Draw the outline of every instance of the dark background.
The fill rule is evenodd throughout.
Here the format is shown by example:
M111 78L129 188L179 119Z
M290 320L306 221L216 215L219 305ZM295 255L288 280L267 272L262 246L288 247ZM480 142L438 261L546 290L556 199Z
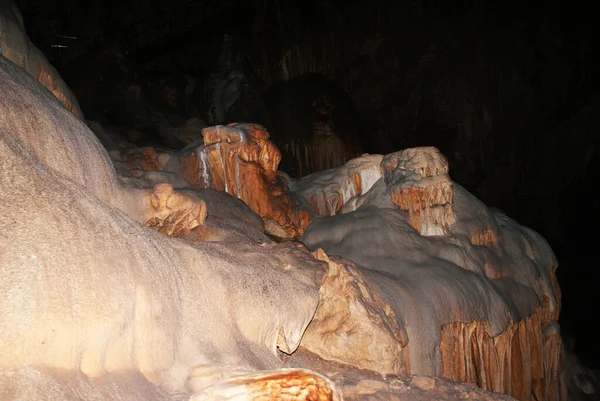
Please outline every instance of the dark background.
M412 146L435 145L449 158L452 178L491 206L498 207L524 225L534 228L549 241L559 260L558 274L563 294L561 322L566 343L591 367L600 368L600 348L591 327L600 316L600 279L595 252L600 246L597 233L599 206L597 184L599 165L597 131L599 127L598 30L592 0L570 1L397 0L341 1L230 0L208 1L160 0L81 1L77 0L21 0L20 5L29 37L48 57L77 95L87 118L106 124L127 124L128 119L119 113L118 101L134 84L160 94L181 92L187 75L196 77L202 86L218 67L225 33L232 37L231 55L248 79L248 85L259 97L286 79L313 72L327 77L353 100L358 122L358 146L369 152L386 153ZM204 117L206 99L197 100L194 110ZM178 109L182 119L194 114L189 105Z

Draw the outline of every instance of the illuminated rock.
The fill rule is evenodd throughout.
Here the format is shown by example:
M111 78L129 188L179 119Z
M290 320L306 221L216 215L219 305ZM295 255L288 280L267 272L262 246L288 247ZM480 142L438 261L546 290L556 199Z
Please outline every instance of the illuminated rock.
M407 211L411 225L423 235L442 235L447 232L449 225L453 224L455 219L452 209L452 183L448 174L448 161L436 148L430 147L412 148L385 156L381 164L385 181L388 186L393 186L392 193L392 202L403 210Z
M386 303L352 263L336 257L330 258L320 249L315 252L317 258L328 263L328 271L320 290L320 303L316 313L303 337L302 346L328 360L346 363L356 367L386 374L403 374L407 364L404 360L403 348L407 345L407 337L404 328L398 325L397 318L390 306Z
M291 189L295 196L304 200L318 215L332 215L344 212L349 207L343 208L350 202L354 202L361 195L368 192L375 183L382 175L380 165L383 157L379 155L364 155L358 158L349 161L341 167L315 173L301 179L294 183Z
M458 185L448 181L444 160L434 149L411 149L384 157L378 170L375 156L320 177L331 188L286 183L277 172L278 154L262 127L250 125L217 126L204 130L204 143L170 154L148 149L114 154L140 171L139 177L118 177L108 155L88 128L64 109L57 99L22 69L0 56L0 200L6 208L0 216L0 297L0 344L11 344L0 353L0 393L9 399L68 400L178 400L194 398L246 399L272 397L338 399L340 390L349 399L369 400L446 399L453 398L504 399L461 384L451 384L435 376L467 382L522 399L565 400L562 342L557 321L561 299L555 275L557 261L541 236L484 205ZM297 241L272 242L262 231L298 236L307 222L295 204L308 204L300 194L338 193L337 202L316 203L321 214L339 214L315 218L301 238L315 253ZM170 175L189 180L184 187L155 181ZM318 372L279 370L283 368L313 369Z
M279 400L310 401L314 400L325 401L343 401L342 393L336 387L333 381L321 375L307 370L293 369L281 370L242 374L228 378L223 378L190 398L190 401L239 400Z
M0 343L12 345L0 353L0 383L2 394L12 398L81 400L87 394L103 400L135 399L158 400L175 393L192 395L187 386L188 376L195 366L210 364L217 366L236 364L250 371L281 368L278 351L294 352L319 303L319 288L326 266L301 248L267 242L260 245L242 242L233 248L226 243L176 240L143 225L144 221L171 235L187 235L200 227L205 211L203 202L163 184L152 191L121 186L108 155L88 128L65 110L51 94L22 70L0 55L0 109L0 167L0 200L10 206L0 217L0 288L8 296L0 298Z
M557 321L560 307L560 293L555 274L557 262L546 241L530 229L520 226L501 213L490 210L460 186L450 181L446 159L434 148L415 148L384 156L381 165L383 175L369 191L345 203L336 215L317 218L307 228L301 240L312 249L323 249L327 254L340 256L355 262L358 272L381 298L379 315L389 307L401 332L405 331L406 339L401 336L398 345L402 347L399 370L406 373L435 376L474 384L489 390L506 394L521 400L542 399L562 400L567 396L563 372L563 349ZM334 354L337 347L315 348L310 349L325 359L357 365L358 352L353 355ZM369 335L347 330L346 344L368 343ZM320 193L319 180L306 177L304 193ZM378 371L386 374L386 364L381 364Z
M210 127L203 130L204 143L197 147L186 148L180 154L180 174L195 188L209 187L226 192L244 201L249 207L263 218L267 231L279 237L298 238L311 220L308 211L297 208L289 194L288 189L280 178L277 170L281 157L279 151L269 140L269 135L262 126L253 124L230 124L232 125Z
M83 120L83 114L76 98L53 66L48 61L41 51L34 46L27 35L24 27L23 18L20 12L13 1L2 1L0 4L0 54L26 70L52 93L63 105L68 110L74 115Z

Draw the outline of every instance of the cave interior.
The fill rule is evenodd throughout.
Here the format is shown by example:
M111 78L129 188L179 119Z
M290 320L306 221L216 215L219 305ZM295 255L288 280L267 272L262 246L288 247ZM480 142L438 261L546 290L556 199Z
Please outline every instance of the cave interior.
M592 229L599 223L598 171L599 87L598 26L592 0L557 1L413 0L377 0L348 2L339 0L86 0L18 0L29 37L54 65L79 100L86 119L119 129L120 138L137 146L149 145L177 149L186 145L186 138L165 135L166 127L178 127L193 118L202 126L243 121L264 124L277 145L291 147L282 160L281 169L296 177L341 164L354 155L365 153L387 153L415 146L435 146L449 159L451 178L483 201L544 235L559 259L558 275L562 293L561 323L565 342L590 367L600 369L600 347L588 323L600 317L599 271L595 267L594 251L600 244ZM310 149L309 136L327 135L327 130L335 130L339 138L320 149ZM323 127L324 133L315 132L315 126Z

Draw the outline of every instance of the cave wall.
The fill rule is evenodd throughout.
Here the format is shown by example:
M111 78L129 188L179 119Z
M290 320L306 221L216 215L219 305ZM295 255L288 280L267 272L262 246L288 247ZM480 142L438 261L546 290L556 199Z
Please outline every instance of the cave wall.
M572 273L559 273L565 288L565 312L574 316L581 313L573 300L580 293L592 294L596 273L583 270L599 240L592 237L574 238L573 232L579 232L598 220L594 166L598 165L596 130L598 126L597 69L597 30L590 0L545 2L528 8L515 1L491 2L468 0L449 2L422 0L406 2L380 0L347 4L335 0L303 1L166 1L92 2L23 0L19 3L31 41L41 48L75 92L87 117L90 110L101 110L137 87L147 89L168 74L196 76L200 86L215 69L222 49L224 34L231 35L245 64L248 83L259 97L276 85L307 73L320 73L339 85L352 99L360 117L363 151L384 153L413 146L434 145L447 155L456 181L491 206L497 206L526 225L536 228L550 241L562 265L568 267ZM189 116L184 108L177 109L181 116L168 123L181 126ZM185 83L169 83L163 87L185 91ZM581 199L591 200L593 206L581 208ZM574 317L570 319L585 333L585 327ZM579 273L584 273L591 279L580 282ZM595 302L591 295L586 295L586 302ZM56 35L73 36L79 39L67 39Z

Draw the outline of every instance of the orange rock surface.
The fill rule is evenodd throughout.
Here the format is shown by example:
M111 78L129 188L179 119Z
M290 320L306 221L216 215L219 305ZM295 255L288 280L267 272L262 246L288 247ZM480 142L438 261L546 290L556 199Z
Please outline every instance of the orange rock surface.
M209 187L226 192L244 201L251 209L262 217L267 231L276 236L290 238L299 238L310 221L310 215L306 210L298 209L289 195L288 190L279 178L277 169L281 160L280 152L269 140L269 134L262 126L254 124L231 124L227 126L216 126L203 129L204 145L194 148L184 150L180 156L180 174L195 188Z

